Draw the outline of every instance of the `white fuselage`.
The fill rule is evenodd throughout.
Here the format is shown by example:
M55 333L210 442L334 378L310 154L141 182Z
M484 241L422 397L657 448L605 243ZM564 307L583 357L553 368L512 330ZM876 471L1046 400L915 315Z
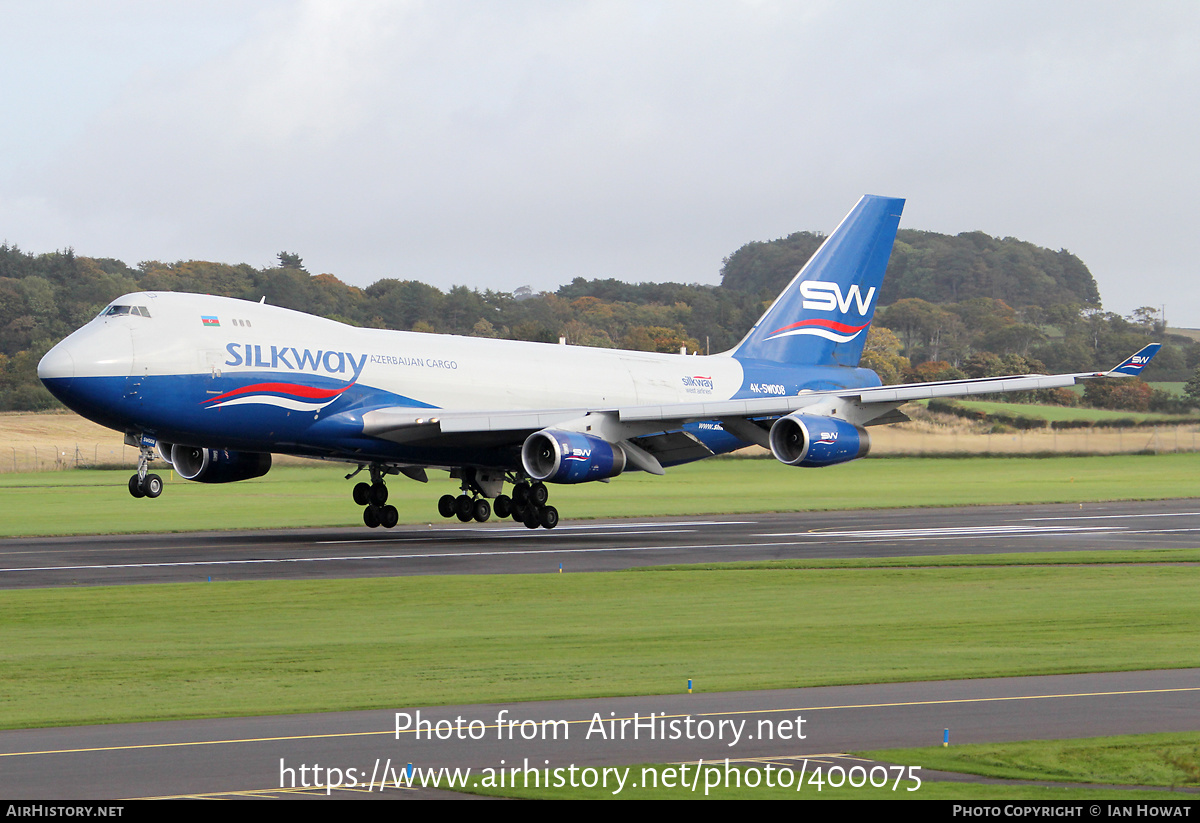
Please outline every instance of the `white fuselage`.
M497 410L656 404L730 398L743 386L742 367L733 357L651 353L351 327L341 323L274 306L215 296L151 292L127 295L116 302L145 308L150 317L134 314L98 317L60 343L43 364L43 377L143 379L188 376L214 380L210 394L218 393L217 377L302 380L306 377L368 387L412 401L414 405L444 409Z

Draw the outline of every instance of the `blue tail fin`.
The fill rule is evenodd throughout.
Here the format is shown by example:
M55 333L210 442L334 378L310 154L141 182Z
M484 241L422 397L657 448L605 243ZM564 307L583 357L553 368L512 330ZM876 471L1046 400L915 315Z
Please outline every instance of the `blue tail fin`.
M855 367L859 361L876 304L905 200L865 195L827 239L735 349L732 356L740 360L754 360L795 365L835 365Z

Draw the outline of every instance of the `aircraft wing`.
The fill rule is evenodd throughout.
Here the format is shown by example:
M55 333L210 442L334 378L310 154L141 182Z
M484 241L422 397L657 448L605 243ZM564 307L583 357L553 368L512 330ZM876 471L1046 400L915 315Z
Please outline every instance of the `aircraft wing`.
M533 410L461 411L395 407L363 412L363 434L406 443L443 435L464 435L488 433L528 433L589 417L605 416L635 430L613 433L637 438L639 428L645 435L668 427L696 421L716 420L729 421L773 418L806 409L867 425L883 417L899 405L914 400L1036 390L1071 386L1081 380L1138 375L1161 346L1154 342L1109 371L1051 375L1020 375L905 384L862 388L805 392L790 396L599 408L568 408ZM838 401L849 401L853 406L837 410Z

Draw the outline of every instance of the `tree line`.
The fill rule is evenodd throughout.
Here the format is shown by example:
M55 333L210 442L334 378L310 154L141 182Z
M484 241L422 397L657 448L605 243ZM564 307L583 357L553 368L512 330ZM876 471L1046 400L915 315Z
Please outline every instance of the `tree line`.
M0 410L49 409L57 404L36 379L36 362L54 343L92 318L115 297L134 291L185 291L259 300L358 326L524 340L664 352L714 353L732 348L823 241L820 233L798 232L775 241L747 243L723 261L720 285L626 282L615 279L575 279L553 292L475 290L455 285L446 291L417 279L382 279L364 288L353 287L331 274L310 275L298 253L281 251L276 265L259 267L200 261L144 261L133 267L117 259L80 256L71 249L35 255L6 244L0 245ZM1151 339L1164 339L1158 312L1146 307L1125 318L1102 310L1096 284L1084 263L1065 250L1054 251L1010 238L996 239L976 231L953 236L902 229L894 247L864 359L887 382L1035 371L1088 371L1110 367ZM1200 365L1200 343L1171 336L1145 378L1187 381Z

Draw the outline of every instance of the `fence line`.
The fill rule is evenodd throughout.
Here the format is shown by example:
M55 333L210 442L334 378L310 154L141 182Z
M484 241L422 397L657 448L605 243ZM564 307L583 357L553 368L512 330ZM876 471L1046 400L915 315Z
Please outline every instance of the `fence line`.
M1045 429L979 434L974 433L914 431L898 427L878 427L870 429L872 441L871 454L959 454L963 453L1007 455L1061 453L1110 454L1151 452L1155 453L1200 452L1200 433L1195 425L1159 426L1122 429L1094 428L1062 430Z
M66 444L51 444L8 446L0 449L0 473L53 471L100 466L137 467L138 450L116 443L70 443Z
M0 473L48 472L91 467L137 469L139 450L116 441L83 443L23 445L0 445ZM274 465L317 465L316 461L298 457L276 455L273 459ZM170 467L156 458L152 465L161 471Z

